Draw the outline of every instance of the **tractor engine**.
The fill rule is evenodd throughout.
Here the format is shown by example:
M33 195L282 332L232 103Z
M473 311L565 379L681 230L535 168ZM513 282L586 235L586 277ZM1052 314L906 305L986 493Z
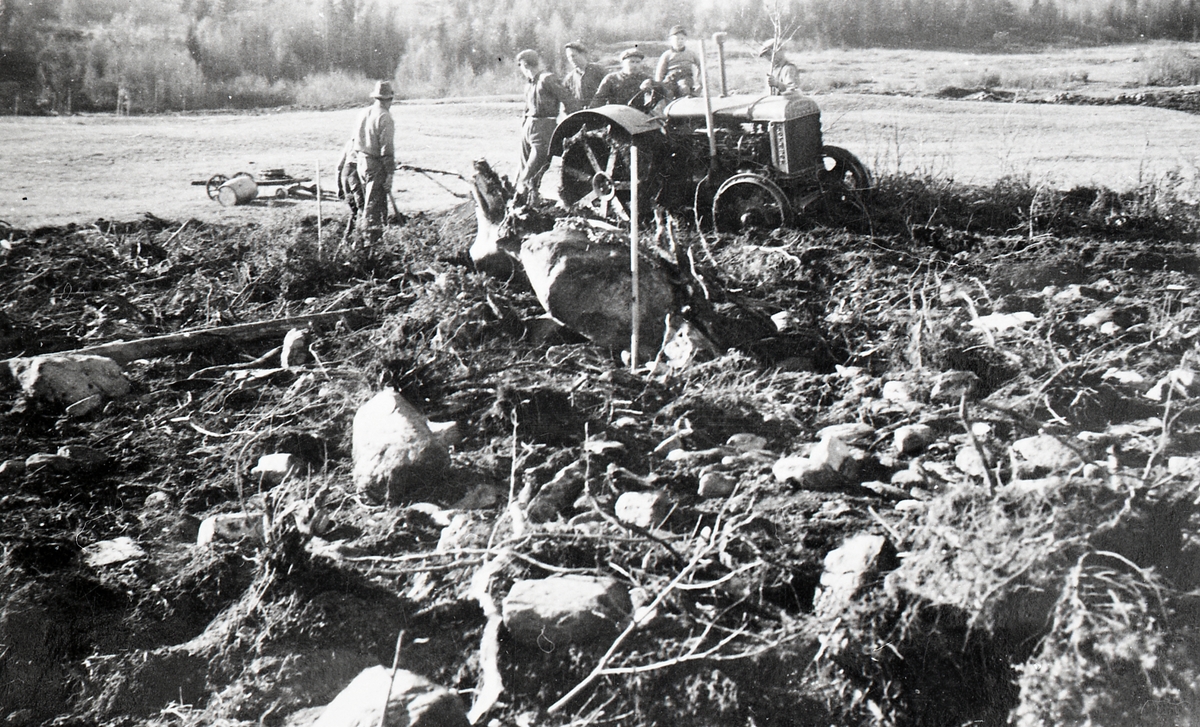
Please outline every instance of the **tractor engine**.
M765 124L754 123L715 128L715 139L719 163L722 167L732 169L762 169L770 166L772 161L770 138ZM698 131L700 143L707 145L706 129L702 126Z

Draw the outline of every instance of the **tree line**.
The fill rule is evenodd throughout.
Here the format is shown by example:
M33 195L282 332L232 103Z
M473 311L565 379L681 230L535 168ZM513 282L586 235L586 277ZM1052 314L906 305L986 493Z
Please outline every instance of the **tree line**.
M441 82L443 92L454 92L456 83L497 72L524 46L554 51L573 38L608 45L657 38L676 22L705 33L720 29L749 40L770 37L778 24L794 44L815 46L867 46L1002 50L1025 44L1047 42L1105 43L1148 39L1200 40L1200 0L592 0L587 3L564 3L557 0L20 0L0 0L0 112L134 109L144 111L272 105L296 102L297 89L316 78L334 79L325 85L344 88L346 79L394 78L402 94L407 84Z

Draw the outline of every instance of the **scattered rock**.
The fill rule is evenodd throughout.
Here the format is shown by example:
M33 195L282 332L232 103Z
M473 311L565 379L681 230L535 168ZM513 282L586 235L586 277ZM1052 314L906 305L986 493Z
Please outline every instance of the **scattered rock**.
M955 458L955 465L959 470L968 475L975 477L986 477L987 466L977 450L973 445L968 444L961 447L958 451Z
M375 502L400 501L413 487L436 481L449 464L449 454L444 442L434 435L425 416L391 388L386 388L358 409L353 422L353 478L357 491Z
M631 280L629 249L622 245L595 244L581 231L557 229L527 238L521 245L520 259L538 299L551 316L595 343L619 350L629 346L631 335ZM665 317L675 309L674 289L665 274L650 259L643 259L639 278L640 330L644 358L653 357L663 337Z
M485 483L478 485L452 505L452 509L473 510L490 509L501 502L502 492L498 487Z
M938 375L930 395L931 400L935 401L958 402L964 394L970 399L977 388L980 378L971 371L947 371Z
M826 434L810 451L808 457L815 466L841 473L846 462L852 459L853 453L843 440L833 434Z
M683 369L699 359L713 356L720 352L718 347L705 335L685 320L669 337L662 350L663 354L672 368L677 369Z
M1033 479L1056 473L1070 471L1082 465L1083 461L1077 453L1057 438L1049 435L1041 435L1017 440L1011 445L1010 452L1014 479Z
M245 539L251 539L257 541L263 541L269 524L263 515L247 513L223 513L208 517L201 522L196 540L198 546L208 545L216 541L236 542Z
M925 485L927 480L922 474L912 469L904 469L893 474L891 478L891 484L897 487L906 488Z
M756 434L750 433L738 433L730 436L726 442L726 446L731 448L739 452L751 452L765 450L767 446L767 442L766 438Z
M772 471L776 479L781 482L792 481L802 488L819 490L835 488L845 484L845 479L837 472L817 464L807 457L792 456L779 459L772 467Z
M614 638L633 610L627 588L614 579L579 575L565 575L536 580L520 580L514 583L502 606L504 624L515 640L523 644L548 650L571 643L585 643Z
M1191 473L1200 470L1200 458L1196 457L1174 456L1170 456L1167 463L1168 473L1172 475L1179 475ZM0 475L4 474L4 466L0 464Z
M33 471L45 469L63 473L73 471L77 466L68 458L57 454L39 453L28 456L24 462L26 470Z
M83 548L82 552L84 561L88 566L97 567L145 557L145 552L129 537L123 536L114 539L99 541Z
M824 558L824 571L820 578L821 587L814 598L814 607L818 616L823 617L837 616L847 606L870 575L876 573L887 542L883 536L862 534L852 537L844 542L842 546L829 552Z
M405 670L397 670L393 678L392 670L379 665L363 671L326 706L314 727L378 727L382 716L384 699L387 700L388 718L385 727L469 727L466 711L457 694L415 673Z
M221 715L205 724L223 724L236 718L252 720L269 713L284 713L303 708L312 709L310 724L320 717L326 704L335 698L364 670L379 664L379 659L367 654L343 647L293 651L287 654L256 657L244 667L239 678L213 696L208 702L205 715ZM378 704L383 705L383 695L379 695ZM285 724L293 724L290 717Z
M832 437L841 440L842 443L856 446L867 447L873 444L876 433L875 427L861 422L856 422L827 426L817 431L816 436L817 440L824 440Z
M911 384L901 381L888 381L883 384L882 391L882 398L894 403L906 403L914 400L914 390Z
M255 467L250 470L251 477L255 479L263 486L269 488L279 485L289 476L298 473L302 466L299 458L289 453L271 453L260 457Z
M26 460L9 459L0 464L0 479L13 478L18 477L25 474L27 467Z
M280 363L283 368L290 368L302 365L311 358L308 349L309 339L309 333L307 329L292 328L285 336L280 356Z
M708 472L700 476L698 493L700 497L706 498L727 497L733 492L737 484L737 479L729 475L719 472Z
M618 498L614 507L616 517L622 521L644 529L652 529L661 526L670 513L674 505L673 501L669 494L661 489L652 491L634 491L622 493Z
M69 406L99 395L102 397L84 406L73 410L74 415L83 415L97 408L105 398L112 399L124 396L129 393L131 386L120 366L111 359L99 356L72 354L54 354L27 358L10 359L9 367L13 376L19 384L25 396L31 399L57 405Z
M93 448L81 445L70 445L61 447L57 451L58 456L63 457L78 465L85 466L91 466L103 464L108 459L108 455L104 452Z
M933 428L924 424L915 424L901 427L894 432L894 447L899 454L910 455L920 453L936 440Z
M558 471L552 479L541 487L530 503L527 509L527 517L533 522L538 523L547 522L556 518L559 513L571 506L583 491L586 466L583 460L577 460Z

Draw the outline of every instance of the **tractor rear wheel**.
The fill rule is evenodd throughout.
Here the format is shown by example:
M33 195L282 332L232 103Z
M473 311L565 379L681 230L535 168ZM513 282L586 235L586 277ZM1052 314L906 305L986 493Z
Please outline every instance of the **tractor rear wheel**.
M574 134L564 139L563 146L560 197L565 206L578 209L605 220L618 224L628 224L630 220L631 199L630 148L633 140L630 134L614 124L589 124L582 127ZM653 160L650 149L639 149L639 195L643 213L648 211L648 201L652 198L650 186Z
M792 213L786 195L772 180L756 173L739 173L722 182L714 198L712 207L714 225L717 232L740 233L754 228L763 229L776 229L790 224Z

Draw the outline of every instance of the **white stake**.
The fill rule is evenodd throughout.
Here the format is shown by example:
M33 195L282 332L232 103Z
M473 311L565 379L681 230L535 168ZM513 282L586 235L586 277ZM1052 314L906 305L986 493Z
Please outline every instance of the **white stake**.
M317 222L318 234L318 255L321 256L322 252L322 207L321 200L322 196L320 175L321 177L319 159L316 163L316 184L315 188L316 192L318 218Z
M630 144L630 178L631 256L630 260L632 283L631 338L630 361L631 371L636 370L638 364L640 336L639 273L639 200L638 149L636 145Z

